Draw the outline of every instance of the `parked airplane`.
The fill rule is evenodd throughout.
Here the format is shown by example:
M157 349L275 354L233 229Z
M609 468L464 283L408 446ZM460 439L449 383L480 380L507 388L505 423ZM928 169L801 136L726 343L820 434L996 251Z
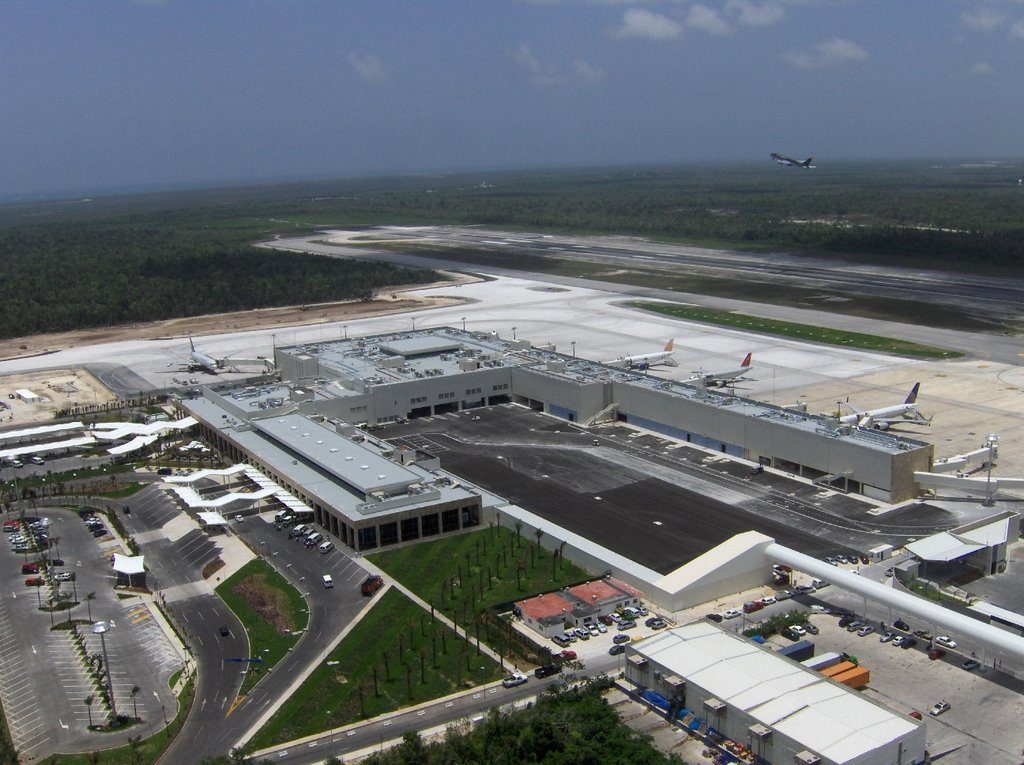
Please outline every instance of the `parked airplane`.
M719 386L724 387L735 382L753 370L752 363L752 353L748 352L738 368L730 370L717 372L712 372L696 371L689 379L709 387Z
M643 370L656 365L679 366L673 357L674 338L668 341L662 351L658 352L631 356L623 356L605 363L611 366L622 368Z
M840 407L845 406L853 411L850 415L839 415L840 422L866 428L873 428L886 431L890 426L905 422L913 422L919 424L927 425L931 424L931 418L926 418L920 414L916 401L920 387L920 382L916 382L903 404L863 411L857 409L847 402L837 402Z
M203 371L216 376L224 367L224 360L215 358L207 354L196 348L194 341L189 335L190 349L186 361L180 365L184 368L180 371L186 371L190 372Z
M816 167L815 165L811 164L813 160L813 156L803 161L800 161L782 154L772 152L770 156L776 162L782 165L788 166L801 167L805 169L812 169Z

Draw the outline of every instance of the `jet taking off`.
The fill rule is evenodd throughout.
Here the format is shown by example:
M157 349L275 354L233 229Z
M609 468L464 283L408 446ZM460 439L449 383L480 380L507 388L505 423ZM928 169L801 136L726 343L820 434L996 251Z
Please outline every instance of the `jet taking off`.
M800 161L782 154L772 152L770 156L776 162L781 165L787 166L800 167L806 169L812 169L816 167L815 165L811 164L813 161L813 156L803 161Z
M738 368L731 370L716 372L695 371L689 379L705 386L712 387L717 386L724 387L735 382L753 370L752 363L752 353L748 352Z
M931 424L931 418L926 418L920 414L916 401L920 386L920 382L916 382L903 404L863 411L857 409L847 402L837 402L840 407L845 406L850 409L853 413L839 416L840 423L867 428L874 428L880 430L886 430L893 425L906 422L927 425Z
M668 341L661 352L652 353L630 356L623 356L605 363L610 366L621 368L643 370L656 365L673 366L679 366L673 357L674 338Z

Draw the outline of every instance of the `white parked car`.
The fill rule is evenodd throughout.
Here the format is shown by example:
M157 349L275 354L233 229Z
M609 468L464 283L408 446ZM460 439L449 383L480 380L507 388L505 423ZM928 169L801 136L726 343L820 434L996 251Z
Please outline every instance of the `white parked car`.
M725 611L722 614L725 619L731 619L736 618L742 615L742 610L733 608Z
M806 630L803 626L799 625L793 625L789 628L792 633L802 637L806 635Z
M766 606L768 605L775 604L777 601L776 597L772 596L767 596L760 599L761 604Z
M948 649L957 649L957 643L949 637L944 635L941 635L934 638L934 643Z

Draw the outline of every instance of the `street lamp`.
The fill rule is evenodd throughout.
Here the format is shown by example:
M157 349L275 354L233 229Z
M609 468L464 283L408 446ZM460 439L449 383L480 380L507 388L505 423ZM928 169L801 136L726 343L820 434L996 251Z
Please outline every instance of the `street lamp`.
M333 726L330 719L331 714L331 710L326 710L325 715L327 716L329 729L330 729L330 751L332 758L335 754L335 746L334 733Z
M116 724L117 718L112 672L105 644L105 634L110 628L109 622L99 621L92 625L92 632L99 635L101 640L101 645L104 658L104 665L106 669L111 710L115 722Z
M577 341L573 340L575 341L571 341L572 351L572 357L576 359L576 345Z
M514 341L517 339L516 336L517 327L513 326L511 329L513 335L513 339Z
M347 339L347 325L343 325L343 339Z
M990 507L994 505L994 491L992 481L992 469L995 457L997 453L997 446L1000 440L998 434L990 434L987 439L985 444L988 449L987 469L986 498L983 506Z

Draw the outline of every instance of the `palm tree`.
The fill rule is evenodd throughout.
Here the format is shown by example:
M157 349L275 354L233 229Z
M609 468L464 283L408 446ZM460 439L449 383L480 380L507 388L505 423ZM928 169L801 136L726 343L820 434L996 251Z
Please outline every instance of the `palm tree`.
M95 695L91 694L84 698L84 702L87 706L88 713L89 719L89 727L92 728L91 708L95 700Z
M136 698L141 689L139 686L133 686L130 692L130 696L132 700L133 706L133 715L135 720L138 721L137 708L137 703Z
M96 592L90 592L85 595L85 599L87 604L88 614L88 619L90 623L92 622L91 613L91 601L96 598Z

